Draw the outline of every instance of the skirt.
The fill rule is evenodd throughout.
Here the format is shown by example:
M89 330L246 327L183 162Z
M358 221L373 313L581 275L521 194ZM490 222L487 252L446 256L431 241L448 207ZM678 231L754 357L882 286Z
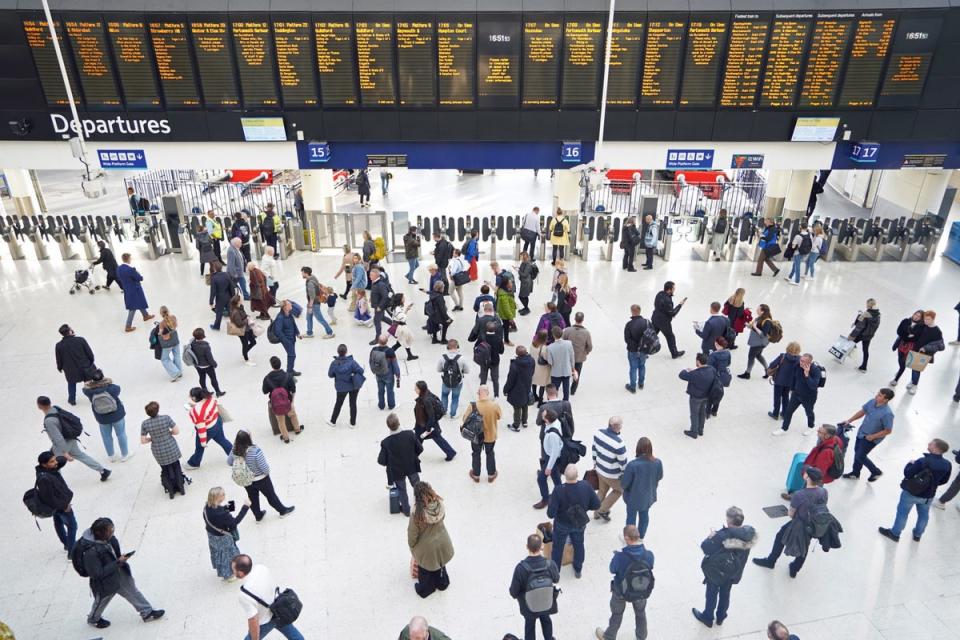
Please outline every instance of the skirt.
M227 578L233 575L231 564L232 559L241 552L238 549L236 542L231 535L225 535L213 534L208 531L207 533L212 567L217 571L217 575L221 578Z
M411 347L414 341L414 337L409 327L409 326L405 325L398 325L394 335L395 339L405 348Z

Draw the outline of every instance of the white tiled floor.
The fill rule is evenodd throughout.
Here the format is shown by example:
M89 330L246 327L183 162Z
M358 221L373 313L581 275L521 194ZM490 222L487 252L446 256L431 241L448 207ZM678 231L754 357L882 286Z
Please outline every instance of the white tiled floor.
M687 426L686 400L676 372L693 358L675 362L660 354L649 363L646 389L634 397L621 389L627 372L620 334L631 302L639 302L648 315L655 292L670 278L690 301L675 322L682 348L697 348L689 323L706 318L708 304L745 285L750 307L766 301L784 324L787 340L797 340L827 366L830 380L817 406L818 420L834 422L847 417L890 379L896 364L889 347L898 321L917 307L938 309L945 334L955 335L960 269L951 262L820 264L816 281L794 289L781 279L748 277L747 263L695 263L675 249L676 259L648 273L625 274L606 261L571 262L571 274L596 345L574 403L579 434L585 440L614 413L624 416L627 441L649 435L666 469L646 542L656 556L657 587L648 605L650 638L758 638L769 619L782 618L803 640L955 638L960 620L960 558L955 544L960 527L957 510L935 511L923 542L894 544L876 534L876 526L891 524L897 498L899 469L936 435L960 446L958 406L949 400L958 375L958 350L950 347L925 374L915 397L898 388L896 432L873 456L888 473L877 483L839 481L830 486L832 509L844 525L843 548L827 556L815 549L799 577L791 581L783 564L772 572L749 566L734 593L730 617L722 629L705 630L688 613L702 604L699 543L731 503L740 505L762 537L757 553L765 554L781 521L768 520L760 508L777 504L791 454L813 446L794 429L786 438L770 438L770 388L764 380L735 381L704 439L692 442L679 433ZM524 538L545 515L534 511L537 437L533 428L518 434L502 429L497 449L500 478L493 486L468 480L469 446L449 428L450 440L462 454L450 464L428 443L422 473L446 499L447 523L458 554L449 566L452 588L421 602L408 579L405 518L388 515L383 472L376 464L378 441L387 433L370 383L361 394L361 422L355 430L324 426L334 392L325 368L341 339L366 363L371 330L351 327L341 306L337 340L301 342L297 369L304 371L296 404L308 430L289 446L270 436L259 389L268 356L282 351L264 340L253 352L257 368L241 367L238 341L224 334L211 338L227 405L237 420L226 429L249 428L268 454L280 495L298 510L282 522L272 512L261 526L243 522L240 547L299 592L306 605L299 626L307 638L394 638L411 615L421 614L456 640L493 640L523 630L516 603L506 594L513 567L524 555ZM148 325L124 335L120 292L67 296L76 263L10 261L4 249L0 262L0 351L6 374L0 380L5 465L0 470L2 578L0 582L0 616L23 638L242 638L246 626L236 601L237 586L221 585L210 565L200 512L207 488L220 483L241 500L218 451L210 450L186 497L168 501L160 488L157 467L145 446L104 485L88 469L73 464L66 470L82 529L100 514L114 518L123 547L139 551L132 564L140 588L168 617L146 627L119 598L106 611L114 626L101 634L84 625L90 599L86 585L65 562L48 520L38 532L19 500L32 483L35 455L48 446L33 399L41 393L65 403L65 386L52 361L57 327L66 321L89 340L104 371L122 386L130 438L135 442L143 404L154 399L184 427L183 403L195 374L171 385L146 345ZM583 580L564 569L556 638L585 640L608 617L608 557L618 544L622 506L616 506L614 524L589 524ZM194 263L169 257L153 262L137 259L152 310L166 303L186 327L209 325L205 288ZM883 316L868 374L834 363L825 352L870 295L878 299ZM412 384L419 378L439 386L435 364L440 351L416 331L418 360L405 367L398 411L406 427L412 425ZM309 264L329 283L339 258L300 253L284 263L281 293L303 298L299 266ZM390 265L391 281L415 299L412 326L420 327L421 294L403 282L401 265ZM450 335L464 339L472 320L460 313ZM536 316L519 319L520 335L529 340ZM546 300L547 272L532 297L538 306ZM91 454L105 459L99 438L86 438ZM478 379L471 375L463 400L474 395ZM737 373L747 356L742 348L733 355ZM92 424L89 406L82 400L79 413ZM190 436L181 434L181 448L190 451Z

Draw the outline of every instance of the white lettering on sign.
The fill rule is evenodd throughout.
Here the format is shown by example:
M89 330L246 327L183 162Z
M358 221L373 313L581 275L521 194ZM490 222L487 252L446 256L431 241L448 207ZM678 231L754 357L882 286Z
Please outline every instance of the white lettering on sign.
M929 33L925 32L908 32L905 36L907 40L925 40L929 38Z
M163 135L170 134L172 130L167 119L128 119L121 116L107 119L82 119L81 123L84 135L89 136L96 133L103 134L132 134ZM57 134L65 134L71 130L75 133L79 133L76 122L60 114L50 114L54 130Z

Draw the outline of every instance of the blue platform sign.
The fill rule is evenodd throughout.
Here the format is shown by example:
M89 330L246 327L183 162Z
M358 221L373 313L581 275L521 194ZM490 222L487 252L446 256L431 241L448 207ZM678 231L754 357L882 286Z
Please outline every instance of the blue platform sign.
M98 150L99 161L102 169L147 169L147 164L144 151L141 148L136 150Z
M311 142L307 144L307 156L310 163L316 163L318 164L327 163L331 157L329 144L326 142Z
M873 164L877 163L881 146L879 143L863 142L853 143L853 145L850 150L850 159L855 162L862 164Z
M561 154L561 162L578 164L582 162L582 145L580 141L570 141L562 143Z
M690 150L682 149L668 149L665 169L712 169L713 165L714 149L708 149Z

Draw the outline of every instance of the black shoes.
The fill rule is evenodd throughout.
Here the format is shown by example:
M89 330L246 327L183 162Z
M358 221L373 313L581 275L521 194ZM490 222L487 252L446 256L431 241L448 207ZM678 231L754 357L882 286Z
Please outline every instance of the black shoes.
M281 518L285 517L289 515L293 512L295 511L295 506L291 506L287 508L284 511L279 514Z
M290 372L293 376L297 377L302 375L301 372L295 370Z
M453 453L445 457L444 461L448 462L453 460L457 454L456 452Z
M628 384L625 384L625 389L631 393L636 393L636 388Z
M518 432L520 431L520 427L516 425L512 424L507 424L507 428L511 430L511 431Z
M112 473L112 471L108 469L104 469L101 471L100 478L100 482L104 482L109 478Z
M752 561L755 565L770 569L773 569L775 566L775 562L770 560L767 558L753 558Z
M143 617L143 622L148 622L159 619L163 617L165 613L165 611L161 609L156 609L151 611L148 615Z
M841 477L845 479L859 479L859 474L852 472L848 472L850 473L843 474Z
M685 351L679 351L671 357L674 359L677 359L681 357L685 354Z
M226 392L222 391L216 393L216 397L218 397L218 398L223 396L226 395Z
M878 532L885 537L895 542L899 542L900 536L893 533L890 529L882 527L878 527Z
M695 608L692 608L691 610L694 617L701 623L705 626L709 628L713 628L713 622L711 619L707 618L705 614L699 611Z
M747 380L751 379L750 378L750 373L746 372L741 374L737 375L737 378Z
M698 432L696 432L692 430L686 430L682 432L684 433L683 434L690 438L695 439L699 438L698 437Z
M95 622L90 622L89 624L94 627L98 629L103 629L107 628L112 624L108 620L101 618Z
M881 475L882 477L882 471L879 470L875 473L871 474L868 478L868 482L875 482Z

